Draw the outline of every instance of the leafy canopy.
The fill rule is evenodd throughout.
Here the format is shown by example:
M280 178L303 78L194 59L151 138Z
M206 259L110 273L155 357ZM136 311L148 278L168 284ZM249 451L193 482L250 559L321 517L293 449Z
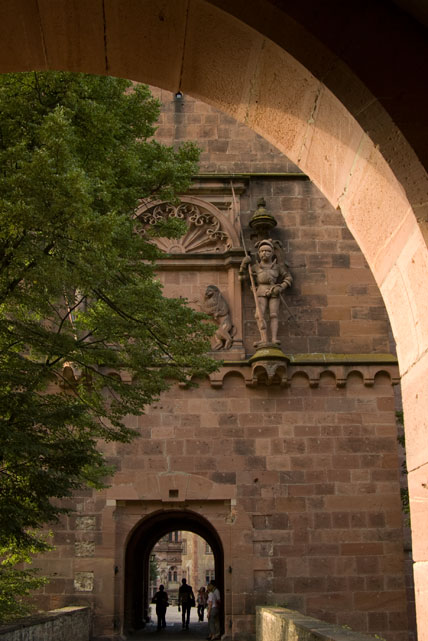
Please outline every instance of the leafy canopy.
M134 214L140 198L171 200L186 189L197 170L198 149L189 143L176 150L152 140L160 106L145 86L133 86L126 80L77 74L47 72L0 75L0 546L19 551L44 549L35 531L63 512L58 501L85 483L99 488L108 469L97 446L98 439L129 441L134 433L123 423L126 414L140 414L173 380L184 381L215 369L213 362L206 355L211 328L180 299L165 299L154 273L154 261L160 255ZM184 229L177 224L157 230L159 234L182 234ZM126 373L126 377L111 375L112 371Z

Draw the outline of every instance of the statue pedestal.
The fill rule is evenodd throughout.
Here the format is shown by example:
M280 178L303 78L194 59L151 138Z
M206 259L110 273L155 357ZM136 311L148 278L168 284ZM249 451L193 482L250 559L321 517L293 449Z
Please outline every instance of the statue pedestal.
M259 343L257 350L254 355L249 358L249 362L252 363L262 360L270 360L289 361L288 357L284 354L280 346L277 344L267 342L265 343Z

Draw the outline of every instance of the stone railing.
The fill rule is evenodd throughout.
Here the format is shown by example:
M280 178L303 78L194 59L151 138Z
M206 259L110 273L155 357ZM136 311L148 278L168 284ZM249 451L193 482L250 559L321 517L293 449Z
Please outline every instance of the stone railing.
M4 625L0 625L0 641L89 641L91 633L91 611L89 607L79 607L67 607L20 619L12 623Z
M369 636L348 629L341 626L321 621L314 618L303 615L299 612L280 607L264 606L259 606L257 609L256 630L256 641L374 641L374 637Z

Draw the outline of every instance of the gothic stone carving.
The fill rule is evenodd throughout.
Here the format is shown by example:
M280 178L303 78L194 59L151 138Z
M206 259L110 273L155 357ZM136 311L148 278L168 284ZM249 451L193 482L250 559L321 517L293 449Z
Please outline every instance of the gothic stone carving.
M170 254L201 253L223 253L232 247L232 241L228 233L223 229L219 219L212 214L193 203L182 203L177 206L167 203L161 203L140 214L139 219L145 226L153 225L162 220L173 218L184 220L188 225L188 230L180 239L155 238L154 243L163 251Z

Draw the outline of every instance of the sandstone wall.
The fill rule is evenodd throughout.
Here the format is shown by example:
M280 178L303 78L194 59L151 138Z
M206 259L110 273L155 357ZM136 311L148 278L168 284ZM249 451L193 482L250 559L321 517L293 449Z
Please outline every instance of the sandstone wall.
M240 639L252 637L255 604L282 604L330 622L349 625L358 630L375 632L392 640L407 639L406 604L393 394L390 379L379 365L373 369L374 385L365 386L357 365L341 388L329 370L321 374L318 386L312 386L306 374L295 371L289 387L271 386L247 387L239 374L228 374L220 390L203 381L197 390L173 389L142 417L132 420L141 437L131 445L110 446L110 459L119 469L108 492L77 497L78 514L64 519L55 532L56 551L51 554L48 567L56 574L42 599L47 605L90 600L96 607L98 632L110 630L114 611L121 623L120 595L124 592L125 552L128 536L142 519L162 508L192 510L208 519L220 534L225 553L225 567L233 567L233 573L225 577L226 626L230 622ZM169 488L179 489L173 501L168 494ZM191 478L197 481L190 494Z
M341 213L335 210L309 180L305 180L299 169L268 143L248 128L209 106L186 96L177 102L172 93L153 88L154 93L164 104L157 136L164 144L176 145L186 140L194 140L202 148L200 174L225 175L225 185L235 176L246 175L246 189L239 197L240 220L249 248L251 244L248 222L256 210L258 200L264 196L267 209L279 222L272 235L282 241L294 280L293 286L286 294L286 299L295 319L287 323L283 313L280 332L285 353L312 352L336 352L354 353L389 352L393 348L386 311L377 286L362 254L345 224ZM206 276L196 273L186 274L167 274L168 294L184 294L191 300L200 295L201 289L208 282ZM247 286L244 299L247 350L251 350L253 341L258 336L254 318L254 302Z
M70 503L77 511L55 527L55 550L44 560L44 568L53 578L38 600L46 608L74 602L94 605L96 636L115 637L129 624L131 565L142 565L142 544L129 554L132 538L153 515L176 510L180 515L182 529L190 528L186 513L207 521L217 533L222 554L225 630L239 640L254 638L256 604L283 604L324 620L380 635L391 641L407 641L406 595L393 384L399 381L385 311L378 290L365 261L341 217L291 163L253 133L210 107L184 97L179 104L170 94L159 93L167 103L157 135L164 143L196 138L203 149L198 196L212 202L215 196L234 225L230 182L241 185L236 195L241 222L249 244L248 222L262 195L269 211L279 220L275 235L283 241L295 283L285 296L294 318L281 317L280 338L289 362L273 377L258 375L246 357L254 352L253 341L257 336L253 301L247 285L242 295L244 353L238 361L222 351L225 363L219 374L191 389L174 387L140 417L128 417L141 437L130 445L109 445L104 449L118 470L109 489L101 493L81 492ZM184 295L195 304L208 284L216 284L230 295L230 279L225 270L198 268L195 263L191 269L161 269L166 295Z

